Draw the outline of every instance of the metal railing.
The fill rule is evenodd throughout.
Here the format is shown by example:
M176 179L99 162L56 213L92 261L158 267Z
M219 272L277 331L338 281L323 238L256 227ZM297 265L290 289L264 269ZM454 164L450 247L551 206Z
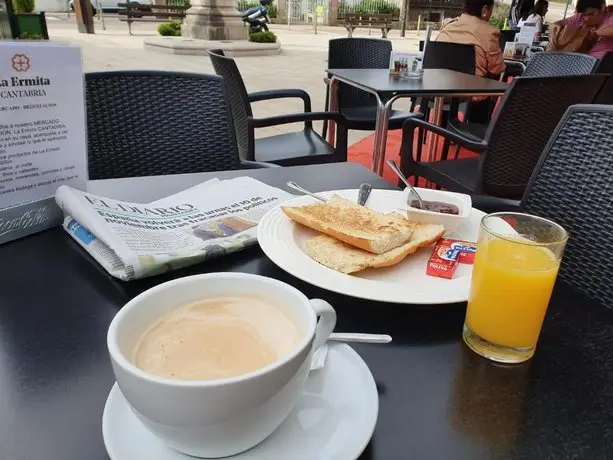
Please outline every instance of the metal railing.
M384 14L391 14L394 20L398 20L400 15L400 9L402 4L402 0L341 0L338 11L338 17L343 18L345 13L361 13Z

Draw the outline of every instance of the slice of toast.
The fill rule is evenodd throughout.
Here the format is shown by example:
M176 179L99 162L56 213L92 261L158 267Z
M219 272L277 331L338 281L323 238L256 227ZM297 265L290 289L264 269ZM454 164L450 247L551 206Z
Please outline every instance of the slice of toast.
M411 238L416 224L395 213L384 214L359 205L336 195L325 203L315 203L296 207L280 206L284 213L294 221L342 241L350 245L375 254L385 253L406 243Z
M442 225L416 223L411 239L405 244L382 254L376 255L351 246L327 235L320 235L307 240L306 244L308 253L311 258L323 265L334 270L347 274L358 272L370 267L385 267L398 264L408 256L422 247L426 247L434 243L443 236L445 229Z

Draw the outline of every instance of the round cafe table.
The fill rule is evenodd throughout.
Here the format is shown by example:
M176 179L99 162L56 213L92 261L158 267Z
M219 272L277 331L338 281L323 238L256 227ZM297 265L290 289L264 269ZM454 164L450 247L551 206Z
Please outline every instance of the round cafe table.
M432 306L388 305L334 294L299 281L278 268L256 247L159 277L124 283L111 278L59 228L0 246L0 460L108 460L101 437L101 412L114 380L105 343L107 327L115 314L131 297L162 281L190 274L220 271L240 271L273 277L292 284L309 296L330 300L339 313L338 331L389 333L395 338L391 345L357 345L353 346L368 364L378 385L380 408L375 434L360 460L448 459L469 460L512 459L613 459L613 311L579 295L563 284L556 287L535 358L523 366L509 367L495 365L469 351L460 339L466 304ZM220 173L101 181L90 183L91 192L145 203L213 177L251 176L277 187L291 179L314 191L356 187L368 181L376 188L393 188L377 176L356 164L338 164Z

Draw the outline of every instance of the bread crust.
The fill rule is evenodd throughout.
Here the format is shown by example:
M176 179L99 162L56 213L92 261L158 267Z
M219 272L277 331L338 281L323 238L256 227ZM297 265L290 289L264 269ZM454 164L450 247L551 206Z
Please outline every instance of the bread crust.
M317 203L296 207L281 206L282 211L289 217L300 224L318 231L350 245L375 254L382 254L401 246L410 240L416 224L394 213L384 214L358 205L335 195L326 203Z

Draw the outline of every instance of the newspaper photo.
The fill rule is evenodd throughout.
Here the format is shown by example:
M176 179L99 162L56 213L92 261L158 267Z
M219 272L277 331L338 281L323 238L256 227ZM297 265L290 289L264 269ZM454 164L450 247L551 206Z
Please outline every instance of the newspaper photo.
M114 277L127 281L163 273L243 249L257 243L257 223L267 211L294 196L282 190L248 177L240 177L229 180L213 179L168 197L147 204L126 202L94 195L63 185L56 190L55 200L64 214L63 228L99 263Z

